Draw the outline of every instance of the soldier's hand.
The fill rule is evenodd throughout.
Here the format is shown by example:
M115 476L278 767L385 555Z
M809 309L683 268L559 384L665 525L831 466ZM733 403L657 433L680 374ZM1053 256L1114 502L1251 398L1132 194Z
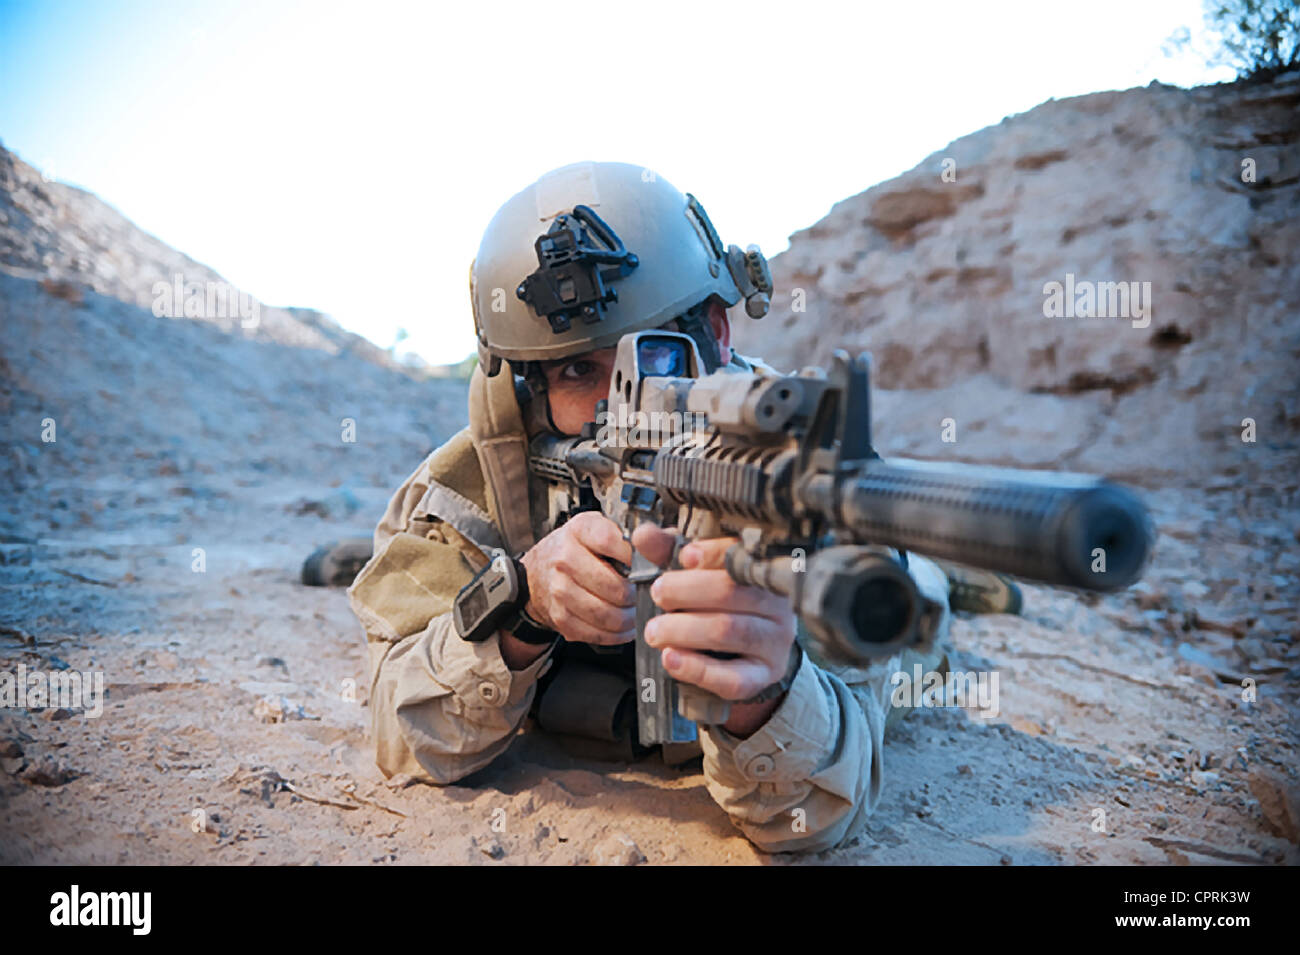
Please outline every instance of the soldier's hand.
M736 584L725 569L725 554L736 538L720 538L693 542L683 547L678 557L685 570L666 570L651 587L651 596L664 613L652 619L645 629L648 644L661 650L665 668L673 678L708 690L725 700L745 700L785 676L796 632L796 619L789 600L761 588ZM645 557L662 567L668 565L675 535L649 524L642 524L633 532L632 543ZM719 651L738 655L732 659L716 659L701 651Z
M599 512L591 511L578 514L542 539L521 557L527 572L530 596L525 612L536 621L558 632L567 640L602 645L624 644L635 639L635 591L633 585L602 558L612 558L630 566L634 552L617 525Z

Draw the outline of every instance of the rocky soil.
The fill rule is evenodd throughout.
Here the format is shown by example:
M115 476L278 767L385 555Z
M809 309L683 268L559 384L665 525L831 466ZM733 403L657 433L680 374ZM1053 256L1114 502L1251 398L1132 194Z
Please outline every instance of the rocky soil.
M140 232L93 197L52 182L0 151L0 353L4 499L0 511L0 669L101 670L110 689L102 717L49 708L0 708L0 859L6 862L337 863L1295 863L1300 832L1296 779L1300 677L1297 360L1300 350L1296 111L1300 82L1263 87L1130 90L1050 103L945 147L912 172L842 203L773 263L782 292L768 318L738 329L740 350L786 365L825 360L829 346L871 347L878 358L877 440L882 453L1105 472L1135 483L1151 506L1161 533L1147 578L1127 592L1102 598L1029 585L1024 616L962 616L954 625L958 669L999 672L1001 713L991 720L954 707L913 712L887 739L885 796L867 831L850 845L808 859L757 853L709 799L698 766L608 763L574 755L540 733L524 733L501 760L461 785L441 789L381 777L369 756L363 639L342 592L301 586L297 570L309 550L332 537L368 533L394 486L465 420L463 385L418 379L314 313L266 308L259 328L153 316L148 290L177 271L198 282L220 278ZM1070 271L1085 279L1152 281L1153 323L1044 318L1041 285ZM1242 154L1257 158L1258 182L1234 180ZM942 158L956 158L957 182L940 181ZM792 312L791 288L804 288L807 312ZM1244 417L1256 420L1256 441L1242 441ZM943 441L943 418L953 418L957 441Z

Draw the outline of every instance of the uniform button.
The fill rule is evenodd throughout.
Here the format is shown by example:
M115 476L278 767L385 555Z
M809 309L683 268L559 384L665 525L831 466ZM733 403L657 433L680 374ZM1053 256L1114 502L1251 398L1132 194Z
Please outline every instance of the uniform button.
M478 689L480 697L487 703L491 704L497 701L500 694L499 688L496 685L489 682L485 682L480 685Z
M752 758L748 763L746 768L747 773L753 777L758 778L762 778L768 776L774 771L775 765L771 756L767 755L759 755Z

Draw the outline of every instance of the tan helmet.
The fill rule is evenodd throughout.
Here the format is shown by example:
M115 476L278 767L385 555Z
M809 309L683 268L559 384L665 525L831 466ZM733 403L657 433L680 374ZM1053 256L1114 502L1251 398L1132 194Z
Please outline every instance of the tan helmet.
M620 163L581 162L552 171L507 201L488 224L471 270L471 292L481 368L495 376L502 358L516 364L552 360L614 345L622 335L690 317L698 328L702 308L715 298L730 307L745 297L747 314L757 319L767 312L772 290L770 271L758 247L723 246L701 204L646 168Z

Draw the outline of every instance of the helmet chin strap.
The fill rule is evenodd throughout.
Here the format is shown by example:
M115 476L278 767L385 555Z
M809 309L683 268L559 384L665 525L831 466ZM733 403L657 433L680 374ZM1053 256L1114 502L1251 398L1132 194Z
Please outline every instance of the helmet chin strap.
M524 417L525 429L530 436L545 431L558 435L562 433L553 420L547 388L545 375L537 362L530 361L518 363L507 362L510 372L516 376L516 395Z
M692 338L697 345L706 375L718 370L722 364L719 343L713 333L712 327L708 319L709 303L707 300L690 309L683 315L674 320L678 330Z

